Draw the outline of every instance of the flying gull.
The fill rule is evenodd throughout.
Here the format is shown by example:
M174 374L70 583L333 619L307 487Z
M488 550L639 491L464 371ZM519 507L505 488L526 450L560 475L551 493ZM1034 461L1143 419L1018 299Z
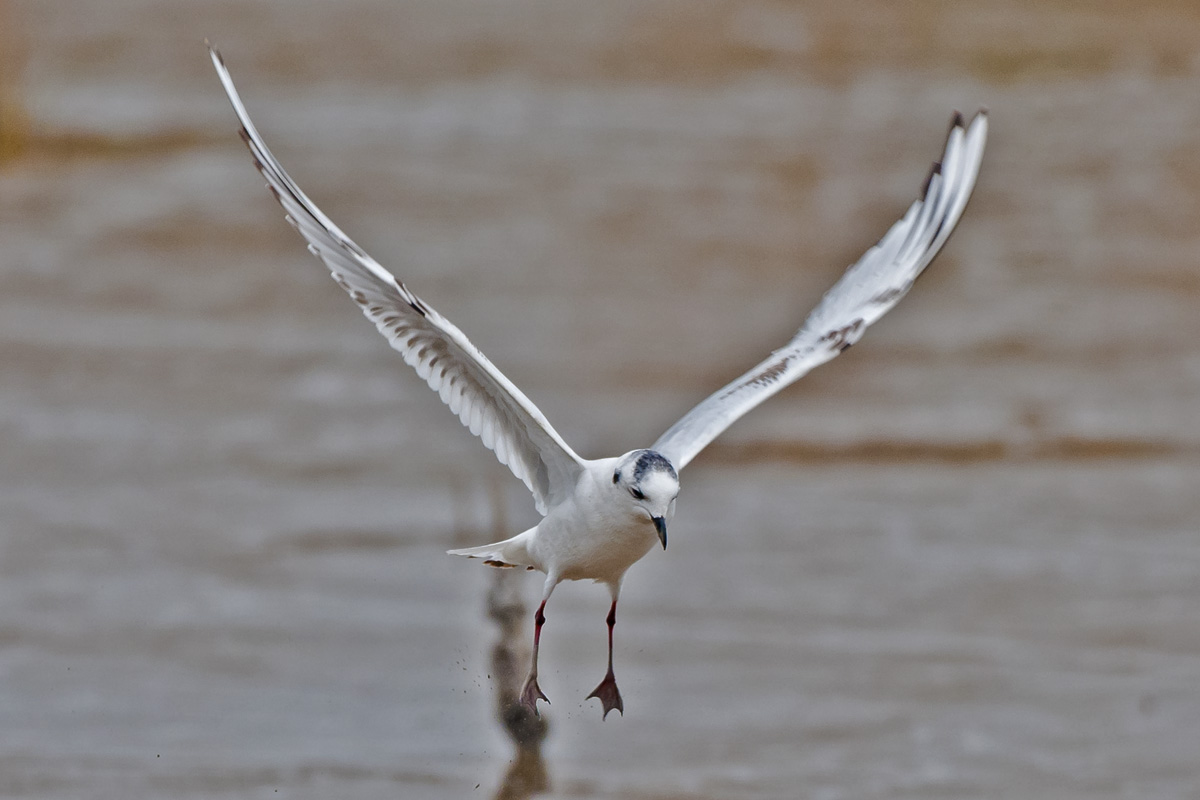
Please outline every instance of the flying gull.
M253 125L219 53L210 46L211 59L241 124L241 134L269 188L309 247L378 329L459 418L528 488L543 519L535 526L505 541L448 552L482 560L493 567L524 567L547 575L535 616L532 663L520 700L536 712L538 699L549 702L537 684L538 647L548 599L559 581L590 579L608 586L612 600L608 615L608 670L591 695L601 701L604 714L624 708L613 671L612 644L619 592L625 572L658 543L666 549L668 526L675 513L680 470L732 423L771 396L858 341L868 327L896 305L948 240L970 197L982 159L987 130L987 112L980 111L968 125L955 113L941 160L935 163L921 194L897 223L828 291L793 338L754 367L700 403L647 448L596 461L579 457L554 429L538 408L468 340L461 330L407 288L337 227L298 187L275 158Z

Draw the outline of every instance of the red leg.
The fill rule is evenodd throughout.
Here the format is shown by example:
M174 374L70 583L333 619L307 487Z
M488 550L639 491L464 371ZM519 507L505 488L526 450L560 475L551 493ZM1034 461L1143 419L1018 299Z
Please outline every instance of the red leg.
M538 666L538 651L542 627L545 622L544 610L547 599L543 599L535 615L535 627L531 669L527 677L520 696L521 702L533 709L537 713L537 700L542 700L549 703L548 699L540 689L537 682Z
M604 719L611 710L616 709L623 715L623 702L616 683L613 668L613 631L616 620L616 609L617 601L614 597L606 622L608 626L608 668L605 677L587 699L594 697L602 701Z

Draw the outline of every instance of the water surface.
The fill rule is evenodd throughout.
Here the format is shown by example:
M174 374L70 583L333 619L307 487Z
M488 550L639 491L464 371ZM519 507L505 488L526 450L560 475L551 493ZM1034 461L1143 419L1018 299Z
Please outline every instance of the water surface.
M687 468L670 547L633 568L623 595L616 664L629 714L604 721L585 696L603 673L605 591L571 583L555 593L543 644L543 687L553 700L546 756L556 798L1179 798L1199 792L1200 430L1200 224L1199 12L1190 4L937 3L917 12L889 3L455 2L9 2L0 6L5 87L26 120L0 169L0 719L0 795L43 798L459 798L494 794L512 751L492 718L487 570L441 553L535 521L529 498L405 367L307 254L254 173L200 41L219 43L263 134L306 191L357 240L466 331L587 457L643 447L694 403L786 339L834 279L896 219L921 185L953 109L991 108L993 133L977 194L953 242L910 297L857 347L753 413Z

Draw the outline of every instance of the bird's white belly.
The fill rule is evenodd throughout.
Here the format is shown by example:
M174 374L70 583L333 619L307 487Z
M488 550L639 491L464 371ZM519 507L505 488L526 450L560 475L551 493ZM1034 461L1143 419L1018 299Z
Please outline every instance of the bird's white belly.
M543 519L531 548L532 553L547 573L556 573L563 580L578 580L589 579L607 583L617 583L629 567L649 552L658 541L654 526L648 517L623 514L607 514L594 510L592 514L553 514Z

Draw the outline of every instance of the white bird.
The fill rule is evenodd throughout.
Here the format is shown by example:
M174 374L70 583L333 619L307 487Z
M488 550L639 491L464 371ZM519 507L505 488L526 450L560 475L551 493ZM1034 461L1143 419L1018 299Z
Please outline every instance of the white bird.
M651 447L596 461L579 457L561 437L536 406L481 353L456 326L419 298L347 236L307 198L273 156L250 119L219 53L210 46L211 59L242 126L241 133L269 187L309 247L390 343L466 425L529 488L542 519L537 525L507 540L448 553L483 559L489 566L537 569L546 575L536 614L531 667L520 699L536 712L538 699L547 700L537 684L538 647L547 601L559 581L589 579L607 585L612 601L608 616L608 671L591 695L602 702L604 716L624 706L613 674L612 639L618 597L625 572L658 542L666 549L667 528L674 515L679 487L678 473L716 436L754 407L859 340L867 327L896 305L948 240L970 197L982 159L987 130L987 113L981 110L967 127L955 113L941 160L934 164L921 196L879 242L862 256L820 301L793 338L754 367L706 399L666 431Z

